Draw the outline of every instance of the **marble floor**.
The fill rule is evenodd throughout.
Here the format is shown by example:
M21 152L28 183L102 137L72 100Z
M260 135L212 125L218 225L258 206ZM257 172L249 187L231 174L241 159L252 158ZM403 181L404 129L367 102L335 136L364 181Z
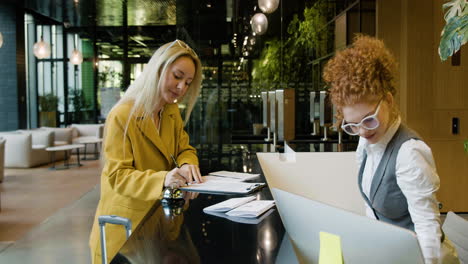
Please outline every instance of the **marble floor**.
M67 170L49 170L48 165L39 168L27 169L5 169L5 180L0 184L1 198L0 227L0 263L89 263L90 255L87 243L95 211L99 197L99 190L98 186L100 170L99 161L83 161L83 167L73 167Z

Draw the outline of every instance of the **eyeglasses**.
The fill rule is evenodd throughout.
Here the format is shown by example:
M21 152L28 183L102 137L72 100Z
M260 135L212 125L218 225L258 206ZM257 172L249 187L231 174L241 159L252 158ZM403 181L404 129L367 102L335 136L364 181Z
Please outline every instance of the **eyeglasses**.
M175 44L177 43L179 46L185 49L190 52L193 56L197 57L196 53L193 50L193 49L184 42L177 39L173 41L162 53L163 54L168 50Z
M382 100L381 100L378 105L376 109L374 114L366 117L362 119L359 123L349 123L345 124L345 120L343 119L341 127L343 131L350 135L358 135L359 133L359 129L361 126L366 129L369 130L374 130L378 128L380 124L380 123L377 117L378 113L379 113L380 107Z

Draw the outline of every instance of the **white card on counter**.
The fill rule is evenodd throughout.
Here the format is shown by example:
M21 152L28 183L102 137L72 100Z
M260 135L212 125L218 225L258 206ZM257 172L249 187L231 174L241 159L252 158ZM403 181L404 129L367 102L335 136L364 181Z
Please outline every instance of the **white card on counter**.
M275 204L273 200L257 200L259 201L254 201L247 203L232 210L226 213L228 216L245 217L252 218L257 217L262 214L266 211L274 206Z
M248 196L250 197L232 198L224 201L210 206L203 209L204 212L208 211L215 212L226 212L231 210L242 205L251 201L255 200L257 198L254 196Z
M242 173L238 172L224 171L218 171L216 172L212 172L208 174L210 175L219 177L223 177L237 179L241 181L245 181L256 178L261 174Z

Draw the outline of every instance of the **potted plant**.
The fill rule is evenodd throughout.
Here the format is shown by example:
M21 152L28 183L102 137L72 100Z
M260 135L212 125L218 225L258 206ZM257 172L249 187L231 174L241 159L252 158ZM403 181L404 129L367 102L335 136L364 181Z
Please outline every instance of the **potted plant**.
M99 72L99 86L98 95L100 107L101 116L105 118L111 109L120 98L120 94L122 83L123 74L120 72L115 70L111 67L105 66L103 70Z
M56 127L56 123L57 115L56 115L58 103L58 97L51 93L49 93L42 96L39 96L40 118L40 126Z
M85 97L84 91L81 89L74 89L71 93L71 102L73 106L73 110L74 110L72 119L74 123L81 123L86 116L82 113L86 113L86 111L85 111L90 105L87 101Z

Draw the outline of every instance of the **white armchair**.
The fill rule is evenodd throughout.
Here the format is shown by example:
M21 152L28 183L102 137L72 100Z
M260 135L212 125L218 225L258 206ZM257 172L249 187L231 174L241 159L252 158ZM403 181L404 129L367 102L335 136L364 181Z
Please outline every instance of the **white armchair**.
M47 127L42 127L39 129L47 131L53 131L54 133L54 146L59 146L72 144L73 138L73 128L65 128Z
M73 128L73 138L72 140L73 144L79 144L85 142L89 140L100 139L104 138L103 137L104 124L73 124L69 127ZM97 151L94 145L89 145L91 146L87 149L85 154L89 154L99 152L98 148Z

